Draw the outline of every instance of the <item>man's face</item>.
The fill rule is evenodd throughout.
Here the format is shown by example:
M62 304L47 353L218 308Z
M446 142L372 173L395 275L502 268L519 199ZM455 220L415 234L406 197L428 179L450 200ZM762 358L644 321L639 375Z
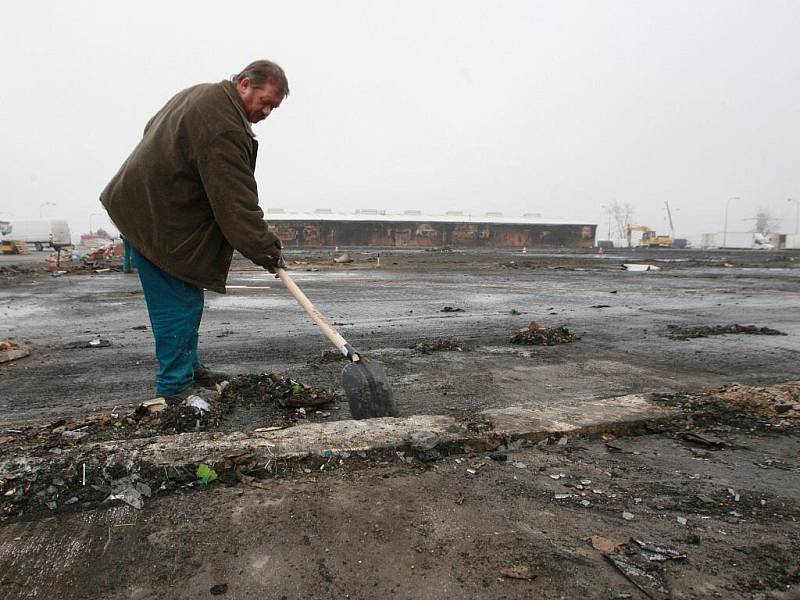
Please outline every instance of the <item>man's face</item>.
M258 87L253 86L250 78L245 78L235 86L244 104L248 120L252 123L257 123L265 119L274 109L279 107L283 99L283 95L278 90L274 84L268 83Z

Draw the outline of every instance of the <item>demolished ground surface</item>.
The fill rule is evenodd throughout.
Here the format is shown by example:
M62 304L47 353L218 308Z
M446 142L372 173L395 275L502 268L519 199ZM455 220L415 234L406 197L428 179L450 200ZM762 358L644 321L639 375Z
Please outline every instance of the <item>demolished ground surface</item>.
M0 529L0 585L8 597L189 597L263 595L265 588L287 597L477 597L657 597L659 585L674 597L769 598L797 587L798 515L797 361L800 310L794 255L688 253L690 261L675 263L672 251L633 256L663 267L658 272L619 272L633 257L517 256L507 253L383 253L380 271L369 253L352 252L353 264L321 264L319 257L298 256L299 283L355 345L387 365L403 418L373 423L351 422L339 388L342 362L275 281L262 271L234 271L231 283L243 286L224 297L209 294L201 337L205 363L243 376L231 390L234 413L221 411L195 433L192 413L173 435L156 426L150 434L103 437L98 433L110 428L152 395L150 333L136 277L110 273L52 278L21 273L4 280L0 302L12 321L0 337L19 339L32 354L0 366L3 378L2 497L8 509ZM713 326L734 321L777 329L786 336L727 335L681 341L664 337L669 324ZM301 415L276 401L296 384L272 391L270 372L329 394L331 402ZM547 328L565 327L581 339L554 346L512 346L508 338L533 320ZM634 539L657 542L687 554L685 559L638 563L646 551ZM110 347L65 349L70 341L108 338ZM610 539L615 557L606 559L591 537ZM218 479L200 484L199 465L213 469ZM56 310L60 328L49 328L42 317ZM624 564L645 570L639 583ZM78 425L93 418L93 438Z

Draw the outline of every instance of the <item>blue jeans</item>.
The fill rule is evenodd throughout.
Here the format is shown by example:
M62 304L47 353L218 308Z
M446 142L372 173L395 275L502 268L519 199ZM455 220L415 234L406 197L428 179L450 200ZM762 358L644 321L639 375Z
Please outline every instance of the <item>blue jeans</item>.
M194 369L200 366L197 349L198 341L198 331L202 316L204 301L204 290L171 276L152 263L131 246L131 250L143 289L151 323L159 367L156 379L156 390L158 395L171 395L179 393L190 387L194 382Z

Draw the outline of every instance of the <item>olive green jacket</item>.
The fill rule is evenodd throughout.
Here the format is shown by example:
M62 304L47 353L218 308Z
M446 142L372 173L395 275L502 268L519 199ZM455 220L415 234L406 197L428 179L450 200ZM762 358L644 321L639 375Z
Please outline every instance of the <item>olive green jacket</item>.
M167 273L196 286L223 293L234 248L258 265L269 266L278 238L270 231L259 206L254 171L258 145L246 116L243 103L232 83L224 81L216 84L201 84L178 93L147 123L143 138L102 193L100 199L117 228L141 254Z

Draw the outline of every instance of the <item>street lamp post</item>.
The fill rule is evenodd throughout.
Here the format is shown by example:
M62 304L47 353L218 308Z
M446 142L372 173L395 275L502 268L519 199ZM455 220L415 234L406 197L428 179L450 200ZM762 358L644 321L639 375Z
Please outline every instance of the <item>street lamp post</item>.
M800 200L796 199L788 198L788 202L794 202L796 206L796 215L795 232L796 236L800 231Z
M732 197L727 200L725 210L724 225L723 242L722 247L726 247L727 238L728 220L728 213L729 205L732 200L740 200L740 197Z
M43 216L42 211L43 207L48 206L56 206L56 204L51 202L45 202L41 204L40 205L40 220Z

